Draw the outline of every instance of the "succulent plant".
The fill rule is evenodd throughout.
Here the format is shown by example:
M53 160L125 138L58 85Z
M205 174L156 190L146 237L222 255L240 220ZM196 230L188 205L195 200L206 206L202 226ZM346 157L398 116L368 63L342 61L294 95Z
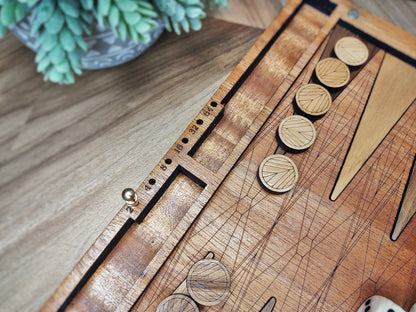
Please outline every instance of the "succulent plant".
M61 84L70 84L75 81L74 73L80 75L82 63L81 56L82 51L87 51L87 46L82 36L90 34L90 26L94 19L102 26L109 27L117 37L123 40L131 39L136 43L140 42L147 43L151 40L150 31L158 25L156 19L161 18L169 31L174 30L178 35L182 31L199 30L201 26L201 19L205 18L204 6L213 7L227 6L227 0L77 0L0 0L0 37L4 36L8 27L13 27L28 14L31 30L31 35L36 37L35 47L38 51L35 58L38 72L42 72L45 80Z

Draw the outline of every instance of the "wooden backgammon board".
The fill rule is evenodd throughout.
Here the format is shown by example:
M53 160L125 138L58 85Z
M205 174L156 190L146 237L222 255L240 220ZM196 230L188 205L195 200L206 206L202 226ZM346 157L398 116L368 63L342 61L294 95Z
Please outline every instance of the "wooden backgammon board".
M366 298L377 295L388 297L407 310L416 302L416 218L411 219L416 210L416 37L344 1L295 1L288 3L194 120L138 189L124 194L127 202L43 307L42 311L155 311L163 300L168 311L297 311L356 311ZM223 289L203 289L202 285L209 285L211 276ZM168 299L174 292L177 300L171 306Z

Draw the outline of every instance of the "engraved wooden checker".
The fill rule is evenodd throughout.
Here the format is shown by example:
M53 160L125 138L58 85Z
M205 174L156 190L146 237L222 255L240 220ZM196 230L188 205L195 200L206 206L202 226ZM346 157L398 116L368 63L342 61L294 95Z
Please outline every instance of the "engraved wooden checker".
M308 115L313 116L321 116L328 112L331 106L332 102L331 96L327 89L317 84L308 84L299 88L296 94L295 98L297 106L301 111Z
M348 65L353 66L358 66L364 64L367 60L369 56L369 51L365 44L360 40L354 37L348 37L350 36L339 39L335 45L334 50L337 57L343 62Z
M287 148L298 151L302 151L310 147L314 142L316 138L316 131L314 126L312 122L306 118L302 116L298 115L294 115L285 118L280 124L278 130L278 135L280 140Z
M295 164L289 157L282 155L271 155L263 160L259 168L259 177L262 184L269 191L278 193L287 192L295 186L298 179L298 172L297 168Z
M164 299L159 305L156 310L156 312L199 312L198 306L196 304L192 299L185 295L181 294L174 294Z
M227 268L222 263L217 260L211 259L203 259L193 265L188 274L186 281L187 290L193 300L202 305L209 306L217 305L227 297L230 284L230 277Z
M328 57L319 61L315 69L316 75L320 82L326 86L333 88L337 88L345 86L349 82L350 76L350 72L347 66L341 61L335 58Z

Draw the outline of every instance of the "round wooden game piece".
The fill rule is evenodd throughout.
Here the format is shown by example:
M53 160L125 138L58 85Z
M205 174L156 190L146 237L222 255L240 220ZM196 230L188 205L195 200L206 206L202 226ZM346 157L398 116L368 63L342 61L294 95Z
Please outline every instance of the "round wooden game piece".
M279 154L275 154L267 157L263 160L259 167L259 178L262 184L268 191L273 192L279 193L286 192L293 188L296 184L298 179L298 172L297 168L295 164L289 157Z
M198 306L196 304L191 298L185 295L181 294L174 294L164 299L158 306L156 310L156 312L199 312Z
M202 305L211 306L218 304L224 300L228 294L230 283L230 278L227 268L220 262L213 259L204 259L195 263L189 271L186 281L187 290L193 300Z
M321 116L328 112L330 108L332 103L332 99L330 94L327 89L317 84L308 84L299 88L297 92L295 97L296 103L299 109L304 113L311 116Z
M354 37L344 37L339 39L335 45L334 50L336 56L343 62L348 65L353 66L358 66L364 64L367 60L369 56L369 52L366 45L360 40Z
M306 118L302 116L298 115L294 115L285 118L279 125L278 132L279 138L284 145L288 148L292 150L301 151L305 150L311 146L314 142L316 138L316 131L314 126L312 122Z
M328 87L337 88L345 86L349 82L350 76L350 72L347 66L341 61L335 58L326 58L319 61L315 69L316 76L321 83Z

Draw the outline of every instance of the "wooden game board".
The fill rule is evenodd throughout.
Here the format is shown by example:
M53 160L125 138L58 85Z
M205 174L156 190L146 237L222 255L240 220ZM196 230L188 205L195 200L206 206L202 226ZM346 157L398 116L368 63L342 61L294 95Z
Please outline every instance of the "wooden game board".
M42 311L152 311L181 284L193 264L210 252L227 267L231 278L230 292L224 302L214 307L200 307L200 311L259 311L272 296L276 298L275 311L355 311L364 299L374 294L386 296L407 309L416 301L416 220L411 218L415 211L416 179L413 174L416 150L416 37L346 2L298 1L290 1L157 166L137 190L139 205L123 207L45 305ZM281 194L269 193L260 185L257 170L264 158L278 151L276 132L281 120L295 113L294 100L297 89L310 82L318 83L314 70L319 59L332 56L336 41L346 36L359 37L368 48L369 58L362 66L351 67L350 81L345 87L329 90L333 101L329 111L320 119L315 118L316 141L305 153L286 153L297 165L299 176L297 184L291 191Z

